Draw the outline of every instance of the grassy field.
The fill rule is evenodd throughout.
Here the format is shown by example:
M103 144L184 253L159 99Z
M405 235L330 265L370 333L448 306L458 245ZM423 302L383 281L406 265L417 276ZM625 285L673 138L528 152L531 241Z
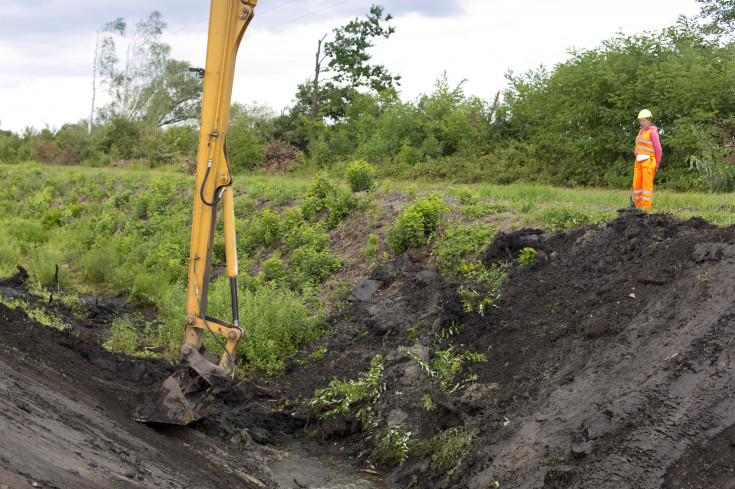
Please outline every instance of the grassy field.
M532 226L554 232L587 224L598 224L614 216L616 209L627 206L629 191L558 188L536 185L454 185L378 180L370 191L354 192L342 177L240 175L235 178L238 251L242 271L239 283L241 297L240 316L249 333L241 348L242 368L251 372L279 373L283 368L283 361L304 343L327 332L322 317L344 303L350 292L374 267L408 249L414 249L429 264L448 274L479 274L474 255L499 232ZM84 293L120 295L159 312L157 321L145 324L123 317L113 326L109 347L138 355L154 347L175 357L181 341L194 179L174 169L152 171L142 167L104 169L48 166L32 163L22 165L0 165L0 277L12 276L18 263L27 269L36 293L42 295L50 288L63 291L67 298ZM735 223L735 195L654 192L654 211L671 213L682 219L698 215L722 227ZM209 314L229 319L229 293L227 280L220 279L221 268L215 266ZM224 262L224 247L220 233L214 247L214 263Z

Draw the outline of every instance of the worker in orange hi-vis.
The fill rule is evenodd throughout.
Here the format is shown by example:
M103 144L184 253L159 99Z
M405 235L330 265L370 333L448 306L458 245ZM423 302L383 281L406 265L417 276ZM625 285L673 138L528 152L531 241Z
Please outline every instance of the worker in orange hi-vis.
M658 128L653 125L651 112L646 109L639 112L638 119L641 128L636 139L635 148L635 154L636 160L633 181L633 199L637 208L649 210L652 204L653 184L654 176L661 162L662 152L659 139Z

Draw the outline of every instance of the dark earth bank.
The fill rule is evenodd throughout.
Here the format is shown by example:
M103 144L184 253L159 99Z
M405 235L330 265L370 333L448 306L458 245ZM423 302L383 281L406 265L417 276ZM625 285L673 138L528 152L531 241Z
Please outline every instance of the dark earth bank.
M390 473L388 480L399 487L438 488L735 488L735 402L733 398L735 335L735 228L719 229L698 218L682 222L666 216L625 209L611 222L555 235L529 229L498 235L479 258L487 265L516 259L525 246L540 251L529 265L513 264L499 301L482 315L464 310L457 286L405 255L381 267L356 291L354 304L330 319L336 331L298 355L278 384L306 423L308 436L347 446L349 452L373 463L386 458L375 446L391 427L410 433L410 457L401 465L387 462L380 468ZM340 415L321 419L324 410L311 407L308 400L334 378L355 379L370 369L370 361L377 353L383 355L385 389L371 408L382 425L367 442L358 420ZM486 362L464 361L455 382L474 374L478 378L446 396L437 377L429 377L416 359L427 365L453 346L456 353L485 353ZM435 405L425 408L426 394Z
M0 471L2 488L187 488L271 488L277 486L265 464L268 459L280 456L277 450L265 444L293 437L294 422L282 413L247 412L243 407L260 397L253 385L246 391L236 387L226 394L219 415L186 427L142 425L134 420L134 412L163 380L181 366L164 361L110 353L99 344L114 315L128 312L123 302L109 299L88 300L87 306L72 308L57 301L49 302L27 293L24 287L26 277L22 271L14 277L0 282L0 289L5 297L22 298L37 307L54 313L72 327L62 330L42 325L21 309L0 304ZM236 423L228 423L234 414L238 414ZM226 405L231 403L237 406L231 410Z
M90 305L84 317L68 312L69 329L62 331L43 326L20 310L0 305L0 481L11 488L37 482L39 487L277 487L265 464L279 443L299 439L358 461L354 468L387 473L389 482L400 488L735 488L735 405L733 401L735 337L735 228L719 229L698 218L683 222L665 216L624 209L615 221L554 235L527 229L497 236L479 256L484 265L512 262L502 295L480 315L476 307L469 313L458 289L475 290L472 285L455 283L425 266L425 256L404 255L380 267L355 291L352 305L328 319L335 330L294 357L283 377L244 382L222 396L219 413L189 427L151 427L134 422L133 413L151 391L178 366L159 360L113 354L98 346L112 315ZM324 408L310 404L316 389L327 387L332 379L354 380L367 371L374 356L382 354L383 369L376 392L350 403L351 412L368 412L375 427L366 431L354 416L336 415L323 418ZM441 354L451 357L467 352L485 355L485 362L468 355L454 365L454 381L443 385L441 377L427 375ZM381 441L409 433L407 459L400 465ZM528 266L514 262L526 246L539 252ZM19 283L1 282L0 291L22 294L22 276Z

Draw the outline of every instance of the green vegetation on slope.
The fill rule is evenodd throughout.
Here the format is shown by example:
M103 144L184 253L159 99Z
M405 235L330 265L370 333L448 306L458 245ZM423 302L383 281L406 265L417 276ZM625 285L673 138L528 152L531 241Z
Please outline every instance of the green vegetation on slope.
M456 188L435 184L420 185L381 180L375 191L352 193L345 185L322 176L311 179L250 176L235 179L238 250L242 270L240 280L240 315L250 331L239 351L245 369L276 373L283 370L283 361L304 343L327 332L321 318L330 310L340 306L351 291L375 266L407 249L429 256L441 271L464 280L494 282L497 272L486 270L473 258L498 232L531 226L555 231L603 221L628 202L626 191L560 189L541 185L480 185ZM0 165L0 277L13 274L18 263L26 267L34 284L76 292L98 292L122 295L139 304L155 306L160 313L158 323L137 329L136 337L126 339L123 319L119 324L119 349L140 353L147 347L162 347L175 356L181 340L189 249L193 178L174 172L101 169L31 165ZM735 196L727 195L657 192L653 207L685 217L698 214L722 226L734 223ZM220 277L221 268L214 266L209 313L226 319L230 316L228 282ZM221 229L214 246L214 263L224 262L224 246ZM467 305L478 308L481 298L467 288Z

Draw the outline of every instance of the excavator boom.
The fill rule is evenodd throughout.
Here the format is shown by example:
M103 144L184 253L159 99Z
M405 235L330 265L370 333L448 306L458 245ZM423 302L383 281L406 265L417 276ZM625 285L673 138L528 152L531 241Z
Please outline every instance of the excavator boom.
M203 73L203 96L199 139L187 291L184 344L181 349L182 356L189 363L189 369L176 374L165 381L161 390L138 411L138 421L145 422L187 424L206 415L213 394L226 385L233 375L236 349L246 330L239 325L236 278L238 273L236 253L232 177L226 151L226 141L236 57L242 37L253 16L257 0L211 0L206 61ZM208 295L216 220L220 202L222 208L227 270L231 288L233 318L231 323L207 316ZM205 330L212 334L223 350L219 358L207 350L204 344Z

